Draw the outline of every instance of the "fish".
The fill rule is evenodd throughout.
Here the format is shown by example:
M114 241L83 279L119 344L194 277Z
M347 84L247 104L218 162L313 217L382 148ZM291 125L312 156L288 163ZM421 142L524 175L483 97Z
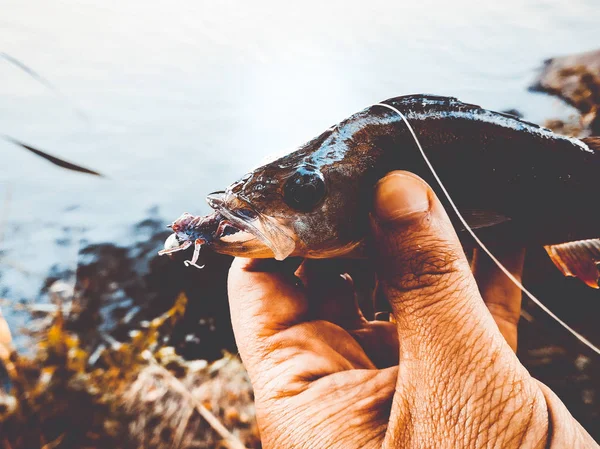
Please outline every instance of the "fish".
M195 246L194 255L186 264L196 264L202 247L239 257L283 259L294 256L306 258L364 258L368 253L368 235L373 189L377 181L393 170L405 170L415 173L430 184L446 208L450 211L449 196L466 222L468 230L456 216L450 216L465 247L475 246L469 230L485 243L510 242L524 246L541 245L564 275L577 277L591 287L598 288L600 256L600 137L579 139L563 136L512 115L493 111L449 97L423 94L396 97L368 107L335 125L289 154L255 169L224 189L207 195L207 202L214 212L205 218L184 214L171 225L174 231L159 254L170 254Z

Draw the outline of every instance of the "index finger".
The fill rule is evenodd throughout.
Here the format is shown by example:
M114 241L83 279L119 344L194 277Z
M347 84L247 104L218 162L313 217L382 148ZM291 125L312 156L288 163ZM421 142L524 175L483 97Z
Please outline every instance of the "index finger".
M522 293L520 288L509 279L486 254L475 248L472 266L473 272L483 299L487 306L504 338L515 352L517 348L517 331L521 310ZM499 247L493 249L500 262L521 282L525 255L525 248L503 248Z
M299 263L296 259L282 262L271 260L261 260L236 258L230 268L228 280L228 294L230 305L232 323L238 346L254 339L268 337L305 319L308 312L308 303L303 290L293 274Z

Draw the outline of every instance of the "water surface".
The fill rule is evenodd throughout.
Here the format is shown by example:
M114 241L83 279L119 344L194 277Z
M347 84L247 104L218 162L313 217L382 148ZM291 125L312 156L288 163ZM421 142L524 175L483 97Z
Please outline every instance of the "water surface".
M380 100L409 93L432 93L449 95L496 110L517 108L532 122L571 112L554 99L525 91L544 58L588 50L598 46L597 27L600 17L597 0L552 0L485 2L475 0L396 2L379 0L359 1L192 1L168 2L69 0L49 2L40 0L0 0L0 50L28 65L58 88L60 96L0 58L0 132L106 174L104 180L63 170L0 140L3 162L0 177L0 224L1 228L0 295L14 301L35 296L47 272L75 269L79 249L88 243L109 241L124 244L148 237L134 234L131 226L152 214L167 222L186 210L193 213L206 213L205 193L220 189L270 155L294 148L352 113Z

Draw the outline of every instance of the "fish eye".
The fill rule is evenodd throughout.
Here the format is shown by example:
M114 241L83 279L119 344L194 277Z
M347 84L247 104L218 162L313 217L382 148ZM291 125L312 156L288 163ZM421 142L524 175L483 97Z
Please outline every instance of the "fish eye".
M321 202L325 195L326 188L324 179L322 174L315 169L311 168L301 167L286 182L283 189L284 199L287 205L296 210L304 212L308 212Z

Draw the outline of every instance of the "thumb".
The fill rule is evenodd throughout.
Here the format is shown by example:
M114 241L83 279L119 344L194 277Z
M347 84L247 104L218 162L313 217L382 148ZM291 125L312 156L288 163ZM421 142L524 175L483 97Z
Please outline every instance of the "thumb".
M391 172L376 185L372 224L376 250L375 259L381 288L391 306L397 325L401 345L402 357L410 356L423 357L438 352L442 347L446 352L454 343L458 352L463 352L473 338L481 342L482 333L489 333L491 337L501 337L480 295L460 242L444 209L432 190L422 179L408 172Z

